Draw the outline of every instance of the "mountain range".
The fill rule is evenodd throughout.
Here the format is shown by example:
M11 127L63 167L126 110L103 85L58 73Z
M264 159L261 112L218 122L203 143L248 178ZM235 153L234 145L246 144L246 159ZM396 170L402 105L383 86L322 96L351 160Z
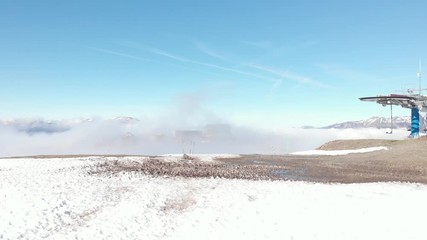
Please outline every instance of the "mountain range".
M321 128L326 129L333 129L331 128L340 129L346 129L351 128L355 129L362 128L380 128L378 129L386 128L390 128L391 126L390 118L380 117L372 117L370 118L365 120L353 121L349 121L335 124L324 127ZM393 128L402 128L409 129L411 126L411 118L408 116L403 117L395 116L397 117L393 117Z

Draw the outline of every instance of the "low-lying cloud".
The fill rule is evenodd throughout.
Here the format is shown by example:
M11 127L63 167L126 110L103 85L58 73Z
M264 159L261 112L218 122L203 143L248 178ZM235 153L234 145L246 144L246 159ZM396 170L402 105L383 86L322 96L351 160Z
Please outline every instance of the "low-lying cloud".
M274 131L259 130L223 123L209 123L194 125L175 125L141 119L129 118L118 118L114 119L85 119L56 121L34 120L29 119L21 120L0 121L0 157L16 156L62 154L136 154L151 155L171 153L237 153L284 154L289 152L313 149L328 141L339 139L385 138L401 139L407 136L408 132L401 130L395 130L393 135L386 134L384 129L313 129L291 128Z

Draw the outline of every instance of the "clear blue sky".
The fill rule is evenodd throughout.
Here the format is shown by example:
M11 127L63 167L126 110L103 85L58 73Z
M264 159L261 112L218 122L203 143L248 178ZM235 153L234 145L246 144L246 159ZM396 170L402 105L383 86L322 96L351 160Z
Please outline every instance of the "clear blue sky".
M342 121L363 119L374 115L388 116L388 110L376 104L360 102L357 97L393 93L404 88L415 88L419 84L416 76L419 58L427 64L427 1L367 0L343 1L224 1L190 1L186 0L154 1L76 1L18 1L0 0L0 118L34 117L53 118L135 116L156 115L174 108L176 102L185 97L205 111L230 121L260 126L289 126L312 125L320 126ZM409 110L400 109L396 114L409 116Z

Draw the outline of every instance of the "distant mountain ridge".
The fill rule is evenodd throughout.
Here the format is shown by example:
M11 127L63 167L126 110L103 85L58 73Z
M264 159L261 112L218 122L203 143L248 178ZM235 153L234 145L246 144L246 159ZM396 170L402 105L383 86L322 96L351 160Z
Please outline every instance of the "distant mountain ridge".
M66 132L79 125L92 123L94 120L90 118L85 119L81 118L82 119L77 119L59 120L53 121L41 119L24 119L0 120L0 126L9 126L21 132L24 132L30 135L39 134L39 133L52 134ZM319 129L353 129L372 128L385 129L390 128L390 118L382 117L372 117L366 120L342 122L323 127ZM230 126L226 125L215 125L209 124L201 131L205 131L207 135L217 136L219 133L229 135L230 130ZM132 126L141 122L138 118L128 117L117 117L99 121L114 123L118 123L123 126ZM393 118L393 128L398 129L409 129L411 126L411 119L409 116L401 117L397 116ZM320 127L306 126L302 126L303 129L318 129Z
M45 133L50 134L54 133L65 132L71 129L72 125L71 123L64 121L52 121L40 119L16 119L12 120L6 120L0 121L0 125L7 126L11 126L20 132L24 132L31 135L39 133Z
M81 118L79 119L53 120L35 119L20 119L4 120L0 120L0 126L8 126L14 128L20 132L24 132L31 135L42 133L47 134L52 134L64 132L71 130L75 126L93 122L95 120L91 118ZM138 123L140 119L129 117L118 117L114 118L108 119L101 121L108 122L116 122L123 125L130 125Z
M334 129L361 128L374 128L383 129L390 128L391 124L390 122L390 118L382 117L372 117L366 120L352 121L338 123L324 127L322 128L325 129L329 129L336 128ZM395 116L397 117L393 117L393 128L398 128L409 129L411 126L411 118L408 116L403 117Z

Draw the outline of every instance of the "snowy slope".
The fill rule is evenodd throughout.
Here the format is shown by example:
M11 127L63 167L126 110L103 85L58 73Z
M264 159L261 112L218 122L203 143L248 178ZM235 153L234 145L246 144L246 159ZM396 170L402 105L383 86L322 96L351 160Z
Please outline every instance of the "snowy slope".
M425 239L425 224L424 220L427 215L427 186L418 184L386 183L338 185L297 182L207 179L155 178L135 173L101 174L89 175L88 171L95 169L95 164L107 161L144 161L144 158L130 158L122 159L93 157L78 159L0 159L0 239L266 239Z
M390 128L391 124L390 122L390 118L380 117L372 117L370 118L365 120L355 121L350 121L341 123L337 123L323 128L331 129L330 128L342 129L353 128ZM396 128L401 128L406 129L410 128L411 123L411 119L409 116L405 117L401 117L395 116L397 117L393 117L393 127Z
M378 146L380 147L374 147L357 149L349 150L314 150L302 151L290 153L292 155L326 155L331 156L344 155L356 153L364 153L378 151L384 150L388 150L388 148L383 146Z

